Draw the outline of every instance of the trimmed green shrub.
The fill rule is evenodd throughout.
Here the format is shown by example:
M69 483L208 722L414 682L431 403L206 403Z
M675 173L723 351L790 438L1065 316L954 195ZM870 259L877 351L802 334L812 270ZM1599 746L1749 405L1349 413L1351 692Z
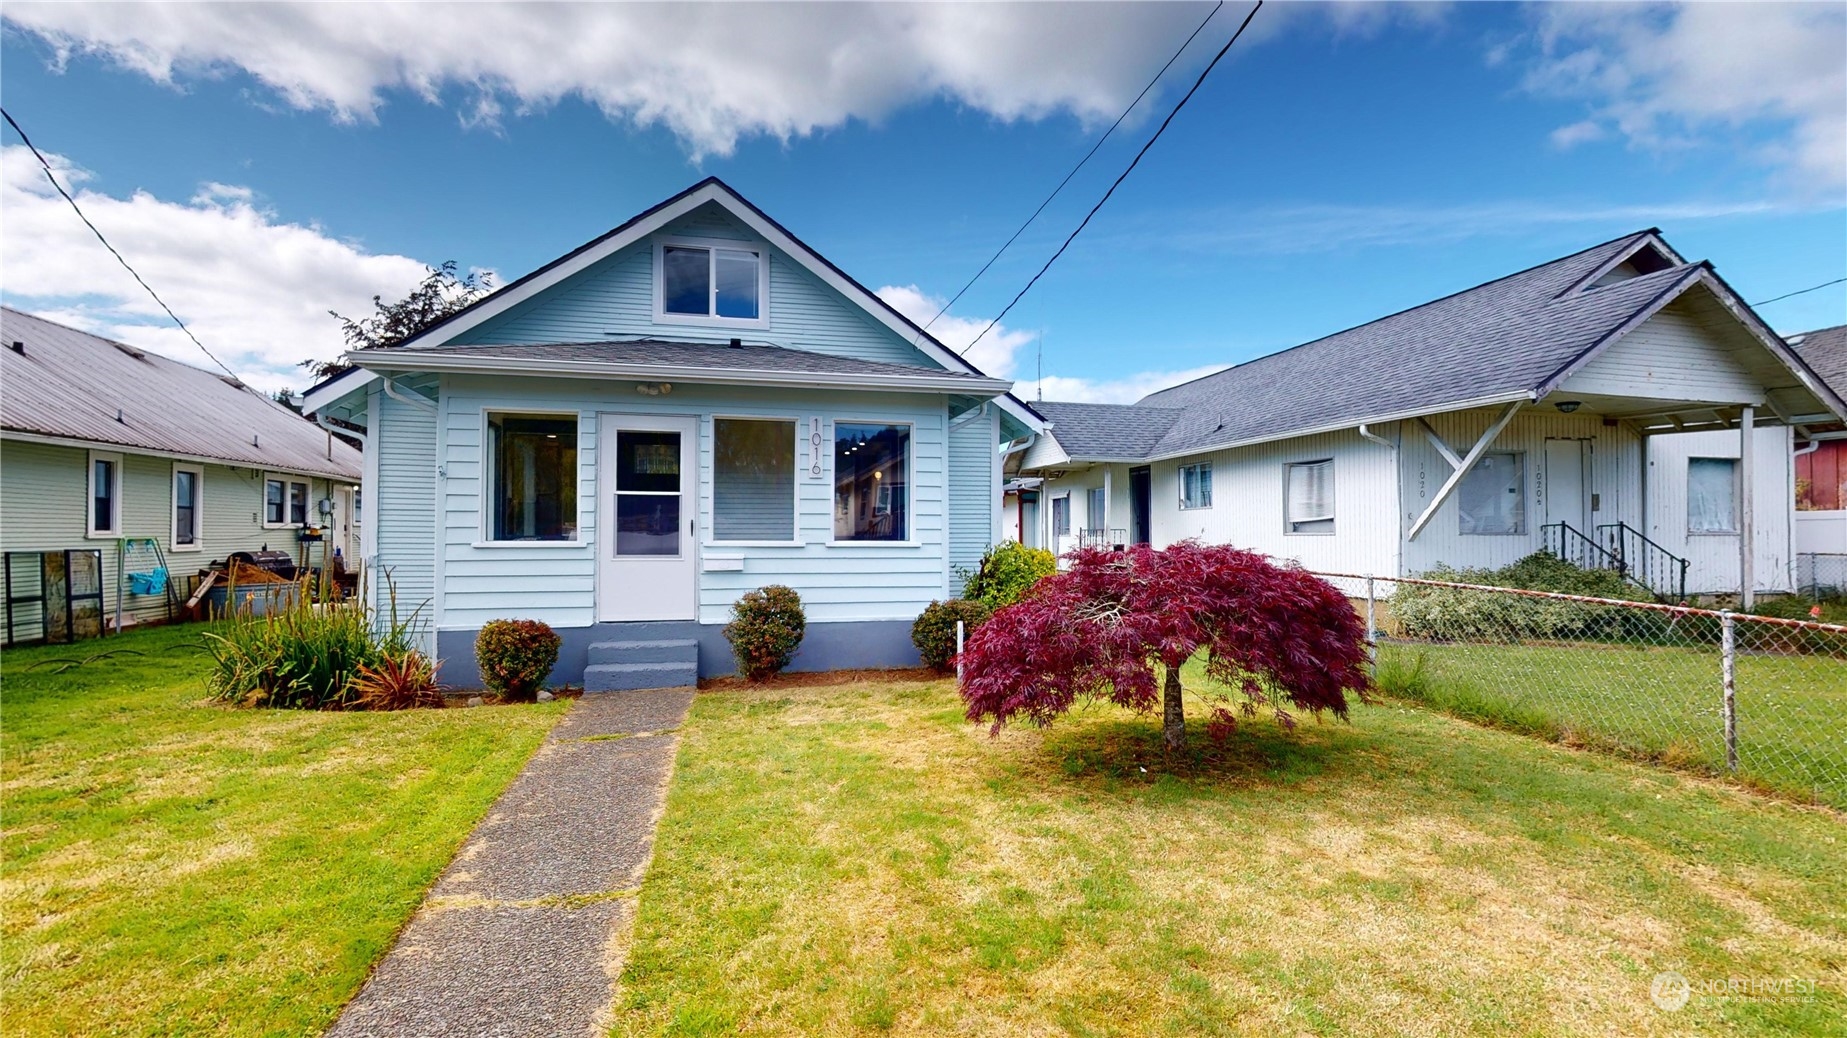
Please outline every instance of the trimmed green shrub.
M805 616L799 596L792 588L780 585L771 585L746 593L733 605L731 621L723 630L732 647L738 669L749 681L763 681L786 668L805 635Z
M1391 598L1392 611L1408 636L1448 640L1515 640L1529 638L1556 640L1617 637L1632 628L1644 628L1658 622L1651 614L1615 607L1401 583ZM1651 601L1651 596L1612 571L1582 569L1543 551L1496 570L1458 569L1440 565L1423 575L1425 579L1635 601Z
M483 682L488 690L508 700L532 700L557 661L561 639L547 624L536 620L496 619L484 625L476 641L476 658Z
M1056 556L1049 550L1027 547L1017 542L1004 541L993 546L984 554L977 570L965 583L962 598L982 602L990 612L1018 602L1040 580L1056 573Z
M971 632L991 615L992 610L983 602L967 599L954 599L947 601L933 601L914 622L911 636L925 666L944 674L952 669L951 662L956 650L956 621L961 620L965 626L965 635Z

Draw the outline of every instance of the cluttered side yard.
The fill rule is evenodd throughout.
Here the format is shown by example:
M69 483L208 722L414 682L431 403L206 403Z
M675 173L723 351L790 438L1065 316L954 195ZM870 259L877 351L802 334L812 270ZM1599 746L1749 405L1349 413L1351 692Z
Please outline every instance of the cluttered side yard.
M0 657L6 696L0 760L5 810L0 886L4 893L4 941L0 948L8 1034L312 1034L329 1025L465 837L567 707L561 702L491 708L356 712L238 709L208 702L201 627L153 629L76 645L10 650ZM54 662L113 654L69 669Z
M1762 798L1732 786L1481 727L1400 702L1354 707L1352 722L1303 718L1293 732L1259 715L1221 744L1206 737L1204 702L1192 703L1188 758L1177 768L1164 759L1160 720L1101 704L1078 708L1048 729L970 725L950 680L860 678L837 685L811 679L702 691L687 727L617 1006L614 1034L942 1033L1115 1035L1220 1034L1847 1033L1847 825L1838 812ZM1694 987L1688 1005L1670 1012L1651 1001L1651 983L1661 971L1679 971ZM1729 995L1702 993L1701 985L1736 978L1792 983ZM1187 695L1209 685L1192 663Z

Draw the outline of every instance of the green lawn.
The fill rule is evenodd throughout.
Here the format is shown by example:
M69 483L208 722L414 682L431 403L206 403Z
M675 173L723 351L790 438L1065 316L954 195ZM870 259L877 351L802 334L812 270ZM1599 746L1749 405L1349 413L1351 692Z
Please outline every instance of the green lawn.
M1193 727L1197 759L1171 774L1159 757L1157 721L1097 706L1046 730L1010 729L997 738L964 722L950 683L898 680L825 686L789 684L701 693L686 727L612 1027L616 1035L918 1033L1005 1035L1847 1034L1847 825L1838 813L1758 797L1737 787L1497 731L1399 703L1356 708L1353 723L1305 721L1293 734L1256 720L1217 750ZM1812 980L1815 992L1792 999L1699 994L1679 1013L1657 1010L1648 997L1652 978L1675 969L1698 985L1735 978Z
M1381 683L1392 692L1469 718L1568 741L1613 748L1716 774L1726 771L1719 653L1710 648L1390 643L1381 649ZM1824 655L1762 655L1741 653L1736 661L1735 686L1740 777L1752 782L1847 809L1847 660Z
M528 758L566 704L375 714L234 710L202 702L205 658L197 653L200 627L157 630L71 646L12 650L0 657L5 706L0 732L0 778L4 791L4 831L0 838L5 1032L9 1035L313 1035L331 1023L474 824ZM58 674L31 664L114 649L139 650Z

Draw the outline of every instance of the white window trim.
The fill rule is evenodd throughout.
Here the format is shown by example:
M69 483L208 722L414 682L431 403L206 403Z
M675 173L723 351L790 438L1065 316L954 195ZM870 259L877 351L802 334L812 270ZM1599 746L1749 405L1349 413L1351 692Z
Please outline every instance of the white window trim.
M1530 514L1534 498L1530 485L1533 474L1527 463L1528 450L1524 449L1508 450L1490 450L1482 452L1482 458L1492 455L1512 455L1520 458L1520 501L1521 507L1519 529L1506 532L1467 531L1461 529L1460 481L1457 485L1455 499L1457 503L1458 536L1495 537L1527 537L1532 518Z
M674 236L658 236L653 240L652 257L653 323L740 329L768 329L770 325L769 273L770 257L767 245L757 241ZM717 291L714 260L708 255L708 313L704 315L690 315L666 312L664 308L664 249L668 246L747 252L754 252L758 258L758 315L755 319L720 317L709 312L716 306L711 294Z
M1741 519L1742 505L1740 487L1742 466L1738 457L1701 455L1688 457L1685 484L1689 493L1691 489L1691 469L1694 461L1727 461L1732 463L1733 528L1726 530L1694 530L1691 525L1692 513L1690 495L1687 503L1685 521L1686 535L1690 537L1705 537L1736 538L1740 536L1738 525Z
M88 451L86 461L86 498L83 513L83 521L86 539L114 539L122 536L123 516L122 490L124 485L123 470L123 455L119 453L98 451ZM110 527L105 530L94 529L96 488L95 474L97 461L108 461L112 463L113 485L111 489L112 514Z
M582 456L586 420L582 411L572 409L483 407L480 411L478 449L479 489L477 538L470 546L476 549L573 549L594 547L594 538L584 538L585 528L583 506L585 498ZM576 468L577 536L567 540L496 540L491 537L492 520L493 468L491 456L491 418L496 415L569 417L576 421L578 459ZM593 506L596 491L592 491Z
M204 533L203 529L205 469L202 465L175 462L172 466L171 487L171 517L169 547L171 553L203 551ZM178 475L182 472L192 473L194 480L193 521L193 540L191 544L181 544L178 538Z
M291 483L305 487L304 496L308 512L313 512L313 483L311 478L294 473L267 471L263 473L259 499L259 515L262 519L261 527L265 529L300 529L309 524L289 521L289 491ZM267 484L272 481L284 483L283 504L284 521L278 523L269 521L267 511Z
M1182 511L1189 511L1210 509L1214 506L1211 500L1203 504L1187 504L1185 498L1185 470L1190 468L1201 469L1208 472L1212 471L1212 461L1203 461L1183 464L1176 466L1177 490L1177 508Z
M852 549L867 548L920 548L924 543L915 538L916 522L916 503L917 423L910 419L843 417L834 417L829 423L826 442L829 443L827 481L829 489L827 520L828 526L827 546ZM839 539L834 535L836 483L834 477L834 460L837 448L837 429L839 424L860 424L894 426L907 426L910 430L906 453L907 516L907 539L902 541L861 539Z
M1334 459L1330 457L1284 463L1283 504L1284 536L1313 536L1324 537L1336 535L1338 527L1335 505ZM1289 513L1290 498L1289 481L1292 470L1296 468L1323 464L1329 465L1329 514L1322 517L1298 519L1292 518ZM1300 531L1293 529L1296 523L1327 522L1334 525L1326 530L1306 530Z
M710 432L713 461L709 475L710 497L705 503L706 521L704 531L716 533L716 473L717 423L722 420L780 422L789 424L795 466L791 492L792 539L786 540L730 540L708 539L700 541L703 547L731 548L746 547L802 547L806 545L802 532L802 518L800 506L801 472L800 456L802 419L783 415L731 413L715 413L709 416L711 420ZM830 504L829 518L831 523L832 513Z

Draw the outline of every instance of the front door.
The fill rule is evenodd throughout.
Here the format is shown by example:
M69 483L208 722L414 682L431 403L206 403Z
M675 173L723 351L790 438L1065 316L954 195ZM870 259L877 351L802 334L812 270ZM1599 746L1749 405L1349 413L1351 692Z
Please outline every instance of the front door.
M1131 509L1131 541L1135 544L1148 544L1151 540L1151 470L1146 465L1129 469Z
M1594 537L1590 504L1590 443L1584 440L1548 438L1545 443L1545 523L1549 525L1563 522L1588 537Z
M693 470L697 455L695 418L688 416L648 416L605 414L599 416L598 485L598 616L601 621L691 620L695 618L696 582L695 500Z

